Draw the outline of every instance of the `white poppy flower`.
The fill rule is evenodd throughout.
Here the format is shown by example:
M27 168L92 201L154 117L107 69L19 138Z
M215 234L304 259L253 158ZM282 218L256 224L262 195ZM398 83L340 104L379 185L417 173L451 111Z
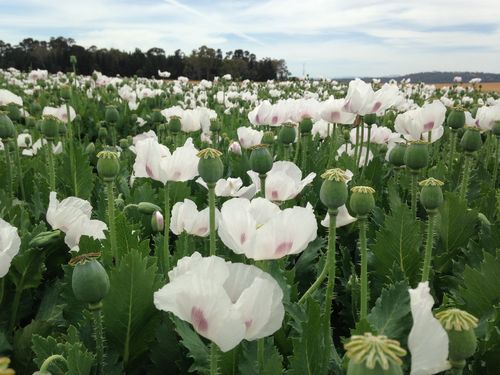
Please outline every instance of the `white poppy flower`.
M216 196L225 197L241 197L249 199L252 199L255 195L257 191L256 186L253 184L244 188L242 178L228 178L226 179L219 179L216 184L214 189ZM207 185L204 180L200 177L195 181L198 183L207 189L208 189Z
M358 163L358 167L362 167L364 164L367 152L368 152L368 162L372 161L374 156L372 152L368 151L367 147L363 146L359 147L360 157L360 159ZM355 148L353 145L349 144L342 144L337 150L337 157L338 157L345 153L349 156L354 156L355 152Z
M19 106L23 106L23 101L21 97L17 95L16 95L10 91L5 89L0 89L0 106L4 106L10 104L15 104Z
M261 125L267 125L271 122L272 106L269 101L265 100L258 106L248 113L248 118L251 123L256 126Z
M317 224L313 210L309 203L306 208L296 207L280 210L278 206L263 198L256 198L251 201L243 198L234 198L225 202L222 206L218 232L219 236L225 245L238 254L244 254L249 258L256 260L277 259L290 254L297 254L303 251L317 236Z
M336 221L336 228L339 228L350 224L356 221L357 219L349 214L348 210L345 204L344 206L339 207L337 216ZM328 228L330 224L330 217L328 213L327 213L325 217L326 218L321 221L321 225Z
M343 109L344 99L334 99L333 97L322 103L321 116L323 120L331 123L346 124L352 124L357 116L353 113L347 112Z
M344 111L350 112L359 115L364 115L372 113L378 113L382 112L399 101L399 90L397 85L385 84L378 90L375 93L370 85L359 79L350 81L347 93L343 107Z
M248 127L238 127L237 132L239 143L243 149L247 149L251 147L255 146L261 143L263 135L263 131L259 131Z
M237 346L243 339L254 340L273 334L281 327L284 315L284 308L282 303L283 293L277 282L268 274L254 266L236 263L226 262L222 258L214 256L204 258L196 251L192 256L182 258L174 269L168 273L170 282L154 294L154 302L157 309L171 312L181 319L189 322L198 333L214 342L224 353Z
M435 302L430 294L429 282L421 282L416 289L410 289L411 309L413 320L413 325L408 338L408 347L412 355L411 362L411 375L432 375L446 370L450 368L450 364L447 360L448 356L449 340L446 332L440 323L432 314L432 308Z
M79 251L78 243L82 235L90 236L95 239L105 239L104 230L108 229L106 223L99 220L91 220L92 207L88 201L75 197L68 197L60 202L57 200L55 192L51 192L49 198L49 204L46 216L46 220L54 230L58 229L66 234L64 241L71 251Z
M308 184L312 183L316 175L313 171L302 180L302 170L292 162L288 161L278 161L273 164L272 169L267 174L265 186L265 196L268 200L275 201L285 201L295 198L304 188ZM260 191L260 179L257 173L253 171L248 171L247 173L251 178L258 191Z
M173 206L170 224L170 229L174 234L179 235L184 231L189 234L201 237L205 237L209 235L209 209L208 207L200 211L197 210L196 204L191 200L185 198L183 202L178 202ZM217 209L215 211L215 223L217 229L217 223L221 212Z
M65 104L63 104L59 107L44 107L43 111L42 112L42 116L52 116L63 122L68 122L68 116L67 109ZM69 107L70 121L74 120L76 116L76 113L74 109L70 106Z
M29 148L32 144L32 136L28 133L20 133L17 137L17 146L20 148Z
M18 254L21 243L21 240L17 232L17 228L11 225L7 222L0 218L0 278L4 277L9 270L11 263L12 259Z

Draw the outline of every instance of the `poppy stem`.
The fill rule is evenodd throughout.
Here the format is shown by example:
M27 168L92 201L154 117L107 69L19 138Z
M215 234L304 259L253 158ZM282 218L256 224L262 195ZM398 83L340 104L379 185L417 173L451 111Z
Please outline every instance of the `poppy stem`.
M466 201L466 199L468 188L471 170L471 168L472 156L468 153L466 153L465 156L464 168L463 173L460 189L459 197L461 201Z
M10 157L10 140L6 140L4 150L5 155L5 159L7 175L6 181L7 183L7 197L6 202L7 206L10 210L14 196L13 192L12 173L12 169Z
M218 363L218 351L217 347L215 343L211 343L210 358L210 375L217 375L219 374Z
M260 193L261 197L266 198L265 185L267 174L259 174L260 184Z
M410 171L411 175L411 208L413 216L416 220L417 214L417 185L418 171L416 170L412 170Z
M360 128L360 138L358 151L356 160L355 161L357 167L359 167L360 162L361 164L362 155L362 151L364 140L364 125L363 121L361 121L358 127Z
M17 146L14 155L17 166L17 168L19 179L18 183L21 191L21 196L24 201L26 199L23 178L23 174L19 153L19 149Z
M49 371L50 365L56 361L58 361L63 362L67 367L67 361L62 355L56 354L54 354L46 358L42 364L38 373L43 374L49 373Z
M216 246L215 213L215 183L207 184L208 188L209 210L209 219L210 239L210 256L214 256L216 253Z
M118 256L117 249L117 243L115 219L114 194L114 183L115 182L111 181L106 182L107 186L108 213L108 220L109 230L111 249L111 258L117 260Z
M96 349L97 355L96 359L97 365L96 374L99 375L104 373L104 338L102 318L102 303L99 303L95 305L89 305L89 309L92 311L93 317L93 321L94 337L96 344ZM126 345L124 356L124 363L127 363L128 359L128 348Z
M163 272L166 278L170 269L170 255L169 248L170 214L170 187L167 181L164 188L164 230L163 251L160 251L159 261L160 263L160 268Z
M427 234L424 259L422 274L422 278L421 281L423 282L428 281L432 256L433 243L434 233L434 226L435 212L428 212L428 217Z
M368 309L368 281L367 262L368 264L367 255L367 249L366 228L367 222L366 217L359 217L359 238L360 244L361 266L360 284L361 289L360 294L360 320L366 318Z
M261 338L257 340L257 350L258 370L258 374L263 374L264 372L264 360L265 342L265 338Z
M496 184L498 172L498 167L500 155L500 136L497 136L496 139L495 146L495 150L494 154L495 158L494 163L493 177L492 178L493 184L493 188L497 189L496 188Z
M449 154L449 160L448 164L450 172L450 174L453 168L453 164L455 151L456 139L457 135L455 130L451 130L451 132L449 140L450 143L449 148L450 149Z
M325 326L327 330L327 336L331 335L330 330L330 325L332 306L334 286L335 282L336 270L336 222L338 211L338 209L329 209L328 212L330 221L329 225L328 238L328 249L327 256L326 265L328 272L328 280L326 292L325 297Z
M47 154L49 170L49 183L50 191L56 191L56 187L55 168L53 154L53 143L51 139L48 139L47 145L48 149L47 150Z

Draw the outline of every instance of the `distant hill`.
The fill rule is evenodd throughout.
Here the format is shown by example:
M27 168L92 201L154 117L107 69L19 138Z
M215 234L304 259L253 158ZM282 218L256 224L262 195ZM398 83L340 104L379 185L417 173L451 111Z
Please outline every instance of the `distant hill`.
M445 72L435 71L433 72L421 72L404 75L380 77L364 77L363 80L370 80L373 78L380 78L384 82L394 79L398 81L403 79L410 78L412 83L424 82L427 83L448 83L452 82L454 77L458 76L462 77L463 82L469 82L470 79L475 78L481 78L483 82L500 82L500 74L496 73L472 72ZM340 79L340 81L347 81L350 79Z

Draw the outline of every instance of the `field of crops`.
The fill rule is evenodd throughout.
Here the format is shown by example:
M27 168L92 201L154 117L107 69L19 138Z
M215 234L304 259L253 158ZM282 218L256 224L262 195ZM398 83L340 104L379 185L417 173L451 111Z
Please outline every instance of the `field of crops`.
M334 81L237 81L227 75L213 81L165 80L107 77L97 72L90 76L9 69L0 72L0 374L188 374L378 374L452 374L497 375L500 370L500 197L498 170L500 154L500 94L454 83L440 88L431 85L354 80L345 85Z

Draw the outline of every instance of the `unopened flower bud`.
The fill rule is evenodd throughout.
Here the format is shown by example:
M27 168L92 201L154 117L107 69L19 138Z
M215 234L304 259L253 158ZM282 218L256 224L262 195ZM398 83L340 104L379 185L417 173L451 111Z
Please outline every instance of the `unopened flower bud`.
M208 184L215 184L218 180L222 178L224 170L224 166L220 157L222 154L221 152L215 149L207 148L201 151L196 155L200 158L198 164L198 172L201 178Z
M228 150L230 152L238 155L242 155L241 145L236 141L234 141L230 143Z
M137 206L139 212L143 214L150 215L156 211L161 211L161 208L155 204L148 202L140 202Z
M41 129L44 136L48 139L53 139L58 135L59 129L59 120L56 118L52 116L45 116L45 117L42 123L42 129Z
M3 139L9 139L14 137L15 135L15 128L13 123L9 117L5 112L0 112L0 138Z
M155 109L157 108L153 109L151 116L151 120L152 122L157 124L163 122L164 120L164 118L160 111L160 109Z
M169 126L169 130L173 133L177 133L182 129L180 119L181 118L174 116L170 118L168 126Z
M52 231L42 232L36 235L29 243L30 247L44 247L49 245L57 241L60 237L61 233L59 230L54 230L56 231Z
M153 231L155 232L159 232L163 231L164 227L164 220L163 216L160 211L157 211L153 212L151 220L151 226Z

